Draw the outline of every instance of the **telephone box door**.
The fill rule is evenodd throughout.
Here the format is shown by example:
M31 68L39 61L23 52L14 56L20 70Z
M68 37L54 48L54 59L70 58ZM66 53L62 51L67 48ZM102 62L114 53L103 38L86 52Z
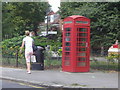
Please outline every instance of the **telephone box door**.
M89 27L81 26L77 26L76 29L77 32L75 33L77 33L76 38L76 71L89 71L89 64L90 50L90 28Z

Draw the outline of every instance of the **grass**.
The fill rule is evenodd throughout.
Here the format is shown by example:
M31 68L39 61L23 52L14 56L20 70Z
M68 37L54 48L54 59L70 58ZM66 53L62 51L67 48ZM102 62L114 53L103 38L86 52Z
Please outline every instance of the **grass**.
M2 61L2 65L5 66L11 66L15 67L17 63L16 58L2 58L0 61L1 63ZM23 58L19 58L18 61L18 65L21 66L25 66L26 62L25 64L25 59Z
M44 64L45 62L45 66L61 66L61 60L45 60Z
M91 61L90 66L92 69L105 70L113 70L117 71L118 69L118 63L108 62L100 61L96 61L98 62L92 62Z

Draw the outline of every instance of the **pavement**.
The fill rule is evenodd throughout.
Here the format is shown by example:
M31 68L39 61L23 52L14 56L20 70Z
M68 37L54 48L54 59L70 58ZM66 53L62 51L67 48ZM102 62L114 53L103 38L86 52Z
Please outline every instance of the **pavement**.
M2 71L0 75L0 78L5 79L16 81L28 83L30 83L43 86L59 87L68 88L118 88L118 72L109 72L97 71L93 71L81 73L76 73L64 72L60 70L33 70L32 69L31 74L27 74L26 71L26 69L10 68L4 67L0 67L0 68Z

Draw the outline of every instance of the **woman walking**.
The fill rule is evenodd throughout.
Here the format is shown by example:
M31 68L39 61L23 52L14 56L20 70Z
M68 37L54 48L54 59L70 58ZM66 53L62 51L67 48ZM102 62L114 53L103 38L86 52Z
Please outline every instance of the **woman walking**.
M30 33L29 31L25 31L25 33L26 37L24 39L23 37L22 46L20 48L20 52L22 52L22 50L24 47L25 45L25 56L27 68L27 73L30 74L31 74L30 67L31 67L30 62L31 56L33 53L33 49L32 46L33 44L33 40L30 36L29 37Z

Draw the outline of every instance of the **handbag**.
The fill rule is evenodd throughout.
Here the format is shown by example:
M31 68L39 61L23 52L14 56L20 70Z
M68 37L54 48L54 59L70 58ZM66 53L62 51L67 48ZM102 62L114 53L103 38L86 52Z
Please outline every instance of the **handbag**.
M34 44L32 45L33 51L34 52L37 50L37 46Z

